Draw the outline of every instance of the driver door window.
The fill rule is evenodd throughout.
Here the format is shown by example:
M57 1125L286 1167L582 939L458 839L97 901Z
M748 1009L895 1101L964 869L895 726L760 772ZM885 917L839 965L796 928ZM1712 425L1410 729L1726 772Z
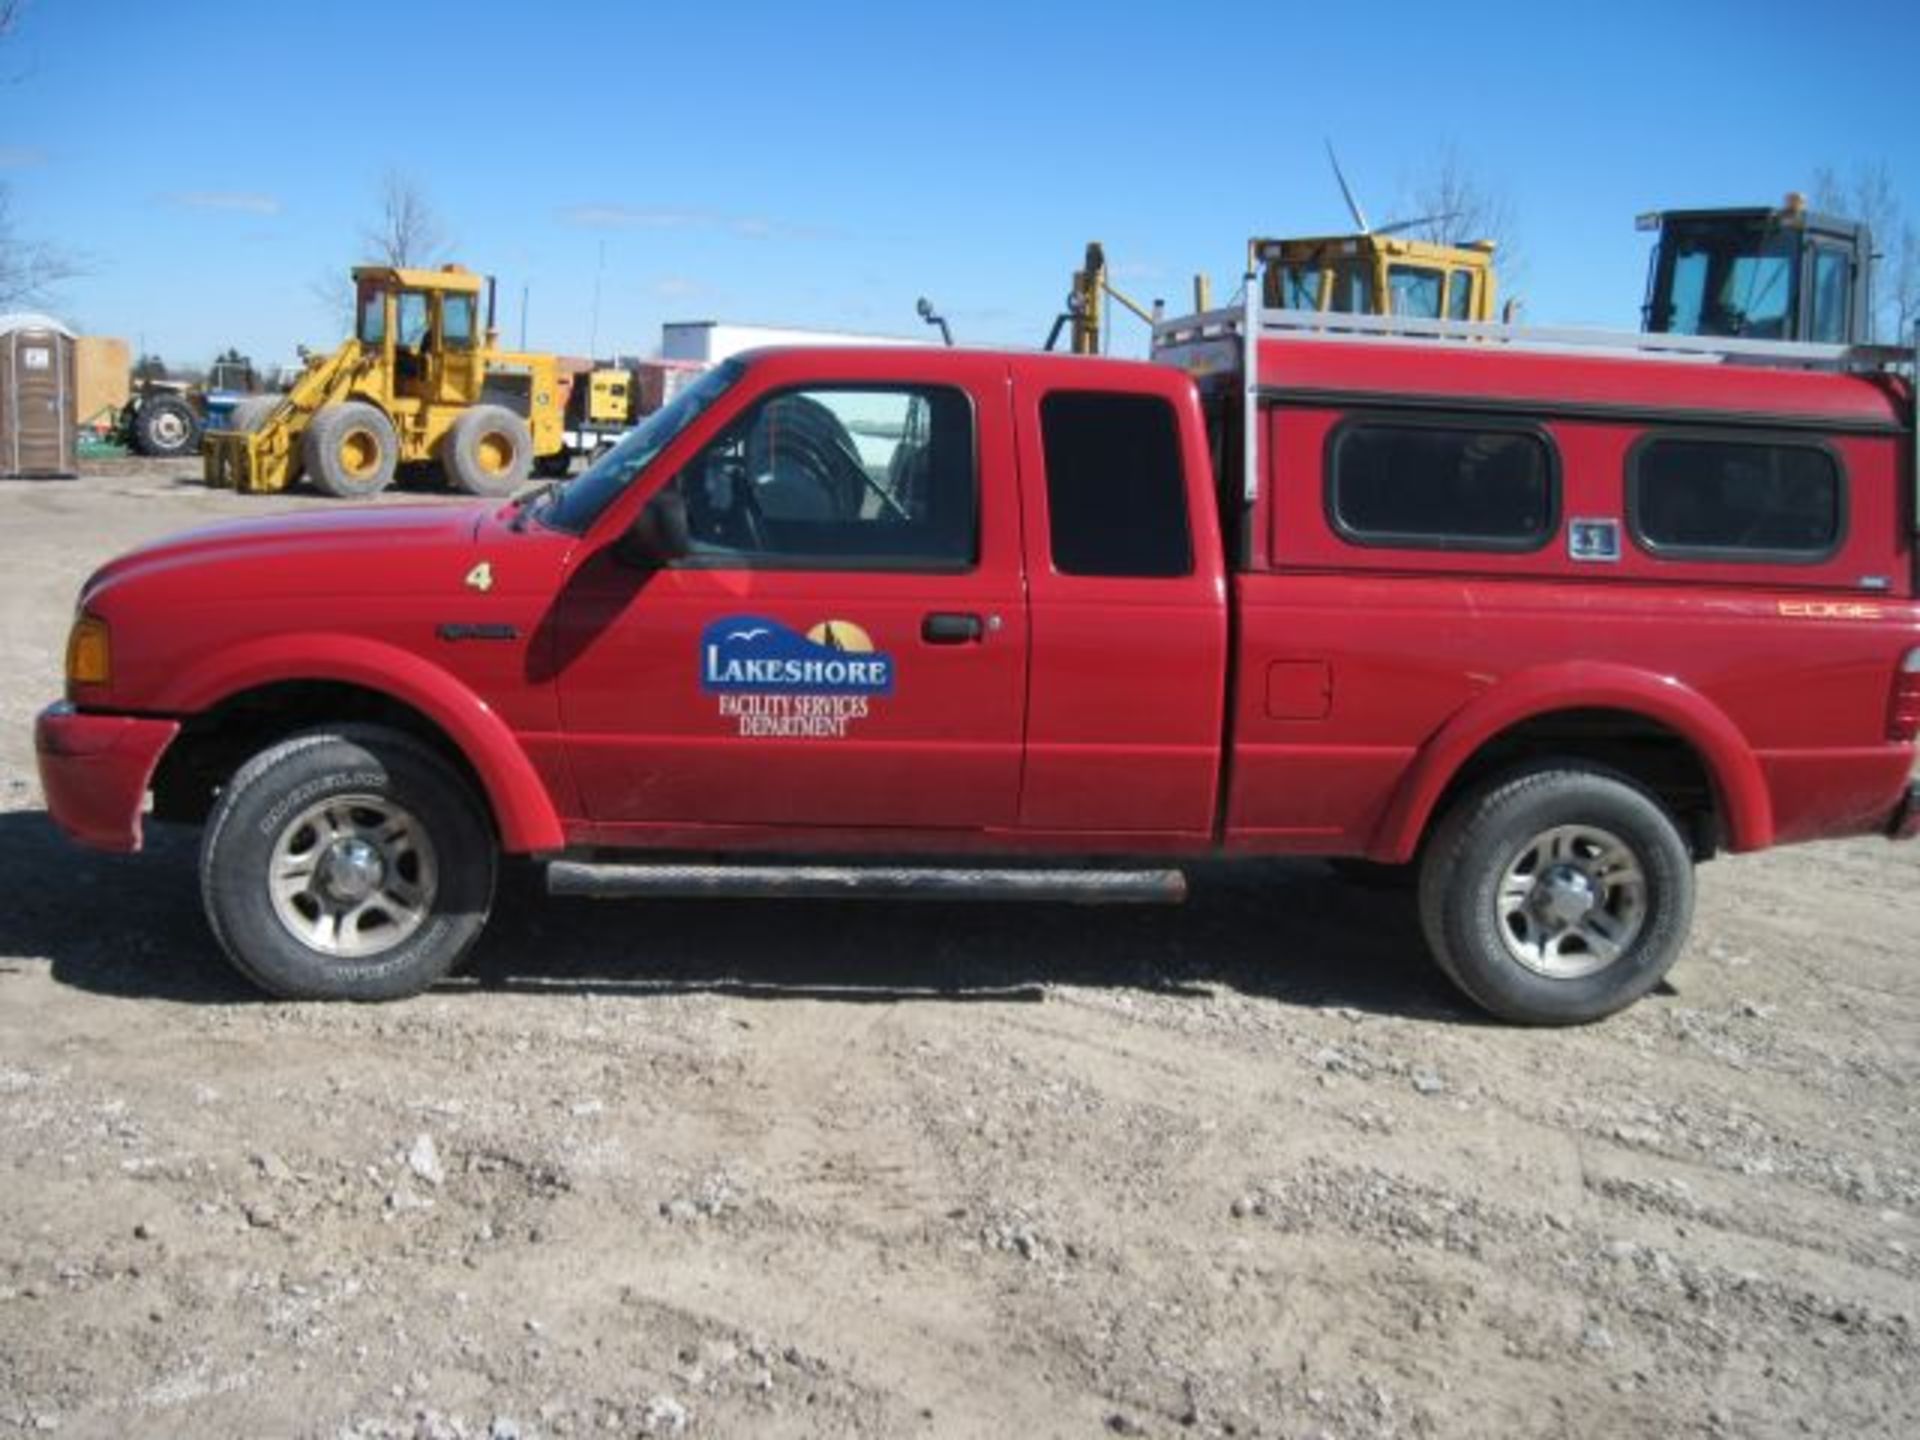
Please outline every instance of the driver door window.
M685 566L707 568L969 570L977 558L977 487L971 407L962 392L938 387L873 389L835 387L783 392L767 398L707 446L671 482L685 502L692 545Z

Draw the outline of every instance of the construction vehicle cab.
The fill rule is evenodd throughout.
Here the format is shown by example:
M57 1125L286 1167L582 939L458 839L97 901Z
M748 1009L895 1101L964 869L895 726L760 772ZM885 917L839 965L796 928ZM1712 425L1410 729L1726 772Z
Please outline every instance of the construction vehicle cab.
M1869 343L1872 339L1870 276L1873 241L1866 224L1808 210L1802 197L1790 194L1779 210L1755 207L1654 212L1638 217L1638 228L1660 234L1651 258L1642 327L1646 332L1835 344Z
M482 337L479 322L481 277L465 271L419 271L381 267L359 267L353 272L356 292L357 339L366 350L390 353L394 401L421 404L464 404L477 392Z
M1289 239L1257 238L1249 242L1249 270L1261 274L1262 300L1266 308L1331 313L1390 315L1408 319L1494 320L1493 242L1481 241L1458 247L1373 233Z
M565 451L562 421L565 390L554 356L496 350L490 296L484 327L480 314L483 278L454 264L433 270L380 266L355 267L355 333L329 356L311 358L286 395L237 405L225 429L208 431L204 447L206 483L246 491L278 491L305 475L324 493L347 498L371 495L391 484L399 464L435 463L457 488L476 494L506 494L522 485L537 463Z

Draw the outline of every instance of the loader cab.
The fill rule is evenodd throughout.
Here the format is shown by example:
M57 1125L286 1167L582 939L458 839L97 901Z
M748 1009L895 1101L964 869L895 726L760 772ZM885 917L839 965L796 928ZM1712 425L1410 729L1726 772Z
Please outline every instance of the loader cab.
M479 308L481 278L454 265L433 272L383 267L362 267L355 270L357 323L356 335L363 347L382 356L394 398L426 404L467 404L477 398L483 373Z
M1642 327L1645 332L1834 344L1866 343L1872 340L1870 278L1872 243L1867 225L1807 210L1800 196L1790 195L1781 209L1747 208L1655 212L1638 217L1638 228L1659 233L1651 258Z
M1266 308L1329 313L1394 315L1417 319L1488 320L1493 317L1494 285L1491 242L1454 247L1369 233L1343 236L1290 239L1256 239L1250 242L1250 258L1262 277L1262 299Z

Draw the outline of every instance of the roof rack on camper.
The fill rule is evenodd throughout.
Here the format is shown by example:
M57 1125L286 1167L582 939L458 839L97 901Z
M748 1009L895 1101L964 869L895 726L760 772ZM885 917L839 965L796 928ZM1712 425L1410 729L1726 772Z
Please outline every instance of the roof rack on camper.
M1613 353L1647 358L1847 371L1912 370L1920 343L1920 329L1914 346L1810 343L1566 327L1540 327L1493 322L1268 308L1259 304L1258 286L1249 282L1247 304L1161 320L1153 329L1154 357L1174 359L1166 353L1198 342L1254 337L1377 343L1491 343L1535 352L1588 354Z
M1800 369L1844 373L1899 373L1907 379L1910 406L1920 389L1920 322L1915 323L1911 346L1793 342L1566 327L1545 327L1403 316L1278 309L1265 306L1258 280L1250 273L1242 290L1243 304L1160 320L1153 328L1152 358L1181 367L1199 379L1232 377L1251 414L1261 393L1260 341L1286 339L1338 344L1491 346L1532 353ZM1920 414L1909 410L1911 525L1920 535ZM1259 425L1241 426L1243 475L1248 503L1253 502L1259 481Z

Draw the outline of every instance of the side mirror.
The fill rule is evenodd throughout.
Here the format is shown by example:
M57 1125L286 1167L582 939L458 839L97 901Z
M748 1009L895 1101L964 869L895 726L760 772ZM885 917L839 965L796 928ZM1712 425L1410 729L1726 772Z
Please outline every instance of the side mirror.
M649 500L616 547L616 552L622 560L639 568L658 569L687 555L691 544L685 499L678 491L669 489L658 493Z

